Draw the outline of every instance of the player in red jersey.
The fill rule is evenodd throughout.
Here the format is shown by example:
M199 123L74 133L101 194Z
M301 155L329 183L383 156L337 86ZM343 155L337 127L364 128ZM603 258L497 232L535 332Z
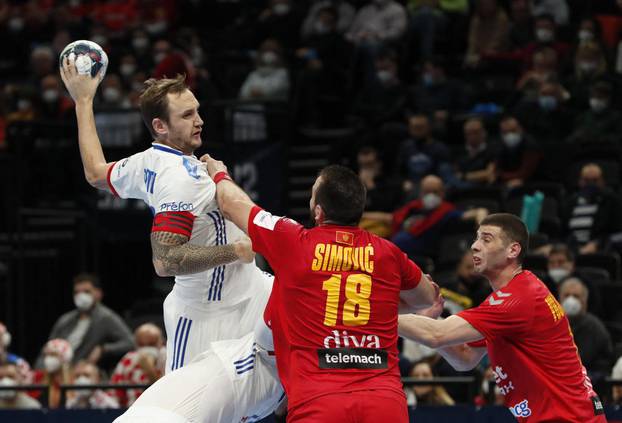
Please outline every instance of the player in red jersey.
M288 422L408 422L408 413L397 364L397 317L400 304L412 310L428 307L440 299L438 289L404 253L391 243L357 227L365 205L365 188L353 171L340 166L330 166L322 170L313 187L310 206L317 227L309 230L292 220L275 216L255 205L245 193L231 181L222 162L203 156L209 171L217 185L217 198L224 215L249 234L255 250L266 258L275 272L275 280L266 313L272 329L279 375L288 397Z
M520 267L528 245L528 233L524 224L518 217L508 214L493 214L482 220L472 247L475 271L487 277L494 291L477 307L463 311L444 320L435 320L428 317L402 314L399 319L400 334L436 349L458 370L470 370L475 366L488 351L497 386L505 396L505 403L519 422L566 422L587 423L606 422L602 405L592 386L580 359L567 319L561 306L542 282L532 273ZM439 306L434 306L432 314L438 314Z

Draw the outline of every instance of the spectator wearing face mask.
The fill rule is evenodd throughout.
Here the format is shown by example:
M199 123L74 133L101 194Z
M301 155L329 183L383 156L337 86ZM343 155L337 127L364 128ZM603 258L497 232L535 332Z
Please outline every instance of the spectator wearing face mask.
M12 341L12 337L6 326L0 321L0 363L8 363L16 366L20 374L20 379L25 383L30 383L32 380L32 373L30 365L26 360L19 356L10 352L9 347Z
M25 391L9 390L0 390L0 409L37 409L41 408L40 403L26 394ZM12 363L5 362L0 365L0 387L6 387L25 384L25 383L20 371L16 365Z
M75 309L64 314L55 323L50 334L49 338L61 338L67 340L74 351L73 358L74 363L80 360L86 360L91 363L98 364L104 368L113 366L120 357L132 348L132 335L128 327L119 315L101 303L103 293L97 276L89 274L80 274L74 278L73 287ZM37 363L42 364L42 356Z
M594 382L607 376L611 369L613 349L610 335L605 326L599 318L587 311L588 290L584 283L578 278L571 278L564 281L559 288L559 300L565 313L568 317L574 340L583 364L587 370L590 377Z
M506 116L499 122L499 130L502 142L496 161L497 178L497 182L510 189L521 186L532 177L536 170L542 156L540 149L530 136L525 133L522 126L516 117L512 116Z
M622 113L617 109L613 103L613 86L607 82L599 81L592 85L590 89L589 109L578 115L574 125L574 129L567 141L578 144L591 144L601 142L615 144L621 140L622 126Z
M239 98L245 100L255 99L256 100L276 100L287 101L289 94L289 73L285 66L280 43L274 39L267 39L261 45L258 51L256 62L256 68L247 76L240 89Z
M48 341L43 347L41 360L43 364L43 369L35 370L34 379L34 383L47 385L48 389L40 393L39 401L43 404L47 404L49 408L57 408L61 406L61 394L60 385L71 383L71 361L73 357L73 350L69 342L63 339L57 338Z
M125 109L130 107L131 105L129 100L125 94L121 80L119 76L115 74L110 74L101 82L101 100L100 107L107 109Z
M335 29L337 33L344 34L350 27L354 19L356 11L354 7L349 2L341 0L316 0L309 9L303 23L301 30L302 39L307 38L317 32L323 25L322 10L328 7L335 8L337 20L335 24Z
M406 91L398 73L397 55L391 50L381 51L374 61L374 73L366 79L363 87L356 97L352 105L352 115L359 119L361 124L365 126L379 127L382 123L393 122L400 122L403 118L403 108L406 102Z
M95 409L118 408L119 404L116 398L112 396L100 389L75 389L67 392L66 408L73 409ZM92 385L101 383L101 372L98 367L85 361L80 361L73 366L72 379L72 384L77 385Z
M256 35L255 39L264 40L270 38L277 40L284 50L288 52L292 50L299 45L300 37L300 29L302 24L303 18L296 4L297 2L290 0L269 0L268 7L261 12L257 20L256 27Z
M36 119L53 120L69 118L73 116L73 102L67 97L64 94L59 77L55 75L47 75L40 80L40 96L37 100L36 113Z
M489 366L484 370L479 394L475 397L474 401L476 406L493 405L504 406L504 395L499 387L494 381L500 377L493 370L492 366ZM490 403L490 393L491 381L494 388L493 401L494 402Z
M443 234L443 230L448 222L454 219L474 219L478 222L487 215L487 210L479 208L466 211L457 210L453 204L444 200L445 194L445 189L442 179L434 175L428 175L422 179L419 192L419 198L410 202L391 213L375 212L364 212L363 219L374 219L392 226L393 235L391 239L398 247L412 258L424 256L434 258L438 253L439 242Z
M151 384L158 380L164 373L164 367L166 359L166 353L162 333L159 327L151 323L145 323L137 328L134 333L135 349L125 354L116 366L111 378L111 383L124 384ZM129 390L117 390L116 395L119 402L122 406L127 407L133 404L143 391L139 389L131 389Z
M548 253L547 264L547 274L541 279L556 298L559 298L559 285L568 278L575 277L583 280L590 293L588 297L587 309L595 313L599 313L602 309L602 300L600 290L598 286L590 281L590 279L582 274L580 270L575 268L575 260L574 255L568 246L560 243L552 245Z
M622 206L620 198L606 186L601 167L594 163L588 163L582 167L577 184L579 190L567 199L562 209L562 219L565 231L569 236L569 245L582 254L594 253L605 248L610 234L622 231L622 222L619 216Z
M605 54L603 47L598 44L594 41L587 41L578 45L574 57L574 71L571 77L565 82L569 90L573 107L577 109L584 109L589 102L591 87L598 82L602 81L612 83L614 79L609 72Z
M465 103L466 99L460 84L447 76L446 69L446 65L443 59L439 57L435 57L424 61L419 82L411 88L409 95L407 107L417 113L424 113L429 115L441 113L448 117L450 114L464 110L466 107Z

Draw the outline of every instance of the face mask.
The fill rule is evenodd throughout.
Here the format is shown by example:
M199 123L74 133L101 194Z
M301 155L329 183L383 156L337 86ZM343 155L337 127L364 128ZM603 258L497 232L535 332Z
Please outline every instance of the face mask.
M4 347L4 348L8 348L11 343L11 334L8 332L4 332L0 341Z
M17 395L17 391L15 390L3 390L1 391L0 392L0 399L9 400L10 400L14 399ZM0 379L0 386L16 386L17 382L11 378L7 377L3 377L5 378Z
M80 376L74 380L74 384L77 385L92 385L93 381L87 376ZM93 391L89 389L77 389L79 390L74 390L75 394L80 397L86 397L90 395Z
M17 107L19 111L24 111L30 109L31 105L31 103L29 100L23 99L19 99L17 102Z
M578 66L581 71L581 72L589 74L595 71L598 65L594 62L580 62Z
M468 143L465 147L469 156L474 156L480 152L484 151L486 148L486 143L483 142L477 146L468 145Z
M548 270L548 273L552 280L556 283L558 283L570 274L570 273L567 269L561 268L553 268Z
M152 23L146 25L145 28L148 33L152 35L157 35L161 34L166 31L167 27L167 25L166 21L160 21Z
M144 346L137 349L137 353L140 354L144 354L151 357L155 359L157 359L159 355L159 350L157 347L151 346Z
M511 149L516 147L520 144L521 140L521 136L519 133L515 132L508 132L503 135L503 141L506 146Z
M154 56L154 60L156 64L158 64L164 60L166 58L167 54L163 52L159 52L161 53L156 53Z
M433 75L430 73L424 73L422 79L423 84L426 86L433 86L435 81Z
M47 372L50 373L54 373L57 371L61 368L61 362L60 360L57 356L47 355L44 358L44 366Z
M110 87L103 90L103 97L106 102L111 103L115 103L119 101L121 97L121 92L116 88Z
M581 311L581 302L577 298L573 296L568 296L562 303L562 307L567 315L571 317L577 316Z
M426 210L431 210L435 209L440 205L442 201L441 197L434 193L428 193L423 196L422 200L423 204L423 208Z
M578 38L581 42L585 42L590 41L594 39L594 35L591 31L587 30L580 30L578 34Z
M590 101L590 107L593 112L598 113L599 113L603 111L607 108L608 104L608 102L599 98L591 98Z
M144 50L149 44L149 39L145 37L137 37L132 40L132 43L133 47L137 50Z
M43 100L47 103L53 103L57 101L59 97L59 94L57 90L53 89L48 89L44 91L42 95Z
M15 17L10 20L9 19L8 25L9 29L14 32L18 32L22 30L24 26L24 22L22 18L18 17Z
M122 75L126 77L130 76L135 72L136 68L137 67L133 64L129 63L126 63L121 65L119 70L121 74Z
M290 8L289 4L283 3L278 3L273 6L273 11L275 15L283 16L284 15L288 14L290 10Z
M275 53L271 51L268 51L261 54L261 60L264 65L270 66L275 64L278 59L278 57Z
M381 70L377 72L377 77L380 82L384 83L388 82L392 80L393 76L391 72L386 70Z
M553 96L540 96L538 99L539 104L540 108L546 111L551 111L556 109L557 107L557 98Z
M585 185L581 188L581 194L585 197L591 198L599 194L600 192L600 188L597 184L590 183Z
M314 25L314 31L318 34L323 34L328 33L330 29L325 23L321 21L317 21Z
M80 292L74 296L74 303L78 310L82 311L86 311L90 309L94 303L94 299L92 294L84 292Z
M554 32L548 29L541 28L536 30L536 36L537 40L544 43L549 42L553 40Z

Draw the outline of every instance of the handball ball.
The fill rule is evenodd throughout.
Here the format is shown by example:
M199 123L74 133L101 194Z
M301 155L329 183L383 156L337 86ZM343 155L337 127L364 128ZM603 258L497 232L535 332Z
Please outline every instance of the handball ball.
M89 75L94 78L98 73L100 81L104 78L108 64L108 57L104 50L97 43L87 40L78 40L67 45L60 54L60 60L61 66L66 57L74 59L76 69L80 75Z

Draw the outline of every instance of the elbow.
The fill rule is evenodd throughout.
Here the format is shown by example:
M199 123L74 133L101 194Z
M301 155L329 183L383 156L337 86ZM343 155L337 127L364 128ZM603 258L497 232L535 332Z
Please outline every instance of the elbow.
M92 172L86 170L84 171L85 177L85 178L88 184L95 188L99 187L101 183L100 179Z
M475 367L477 363L467 362L462 361L455 363L451 363L452 367L457 371L464 372L470 371L475 368Z
M154 259L153 262L154 269L156 274L160 277L168 277L175 276L174 272L171 271L171 269L167 268L160 260Z

